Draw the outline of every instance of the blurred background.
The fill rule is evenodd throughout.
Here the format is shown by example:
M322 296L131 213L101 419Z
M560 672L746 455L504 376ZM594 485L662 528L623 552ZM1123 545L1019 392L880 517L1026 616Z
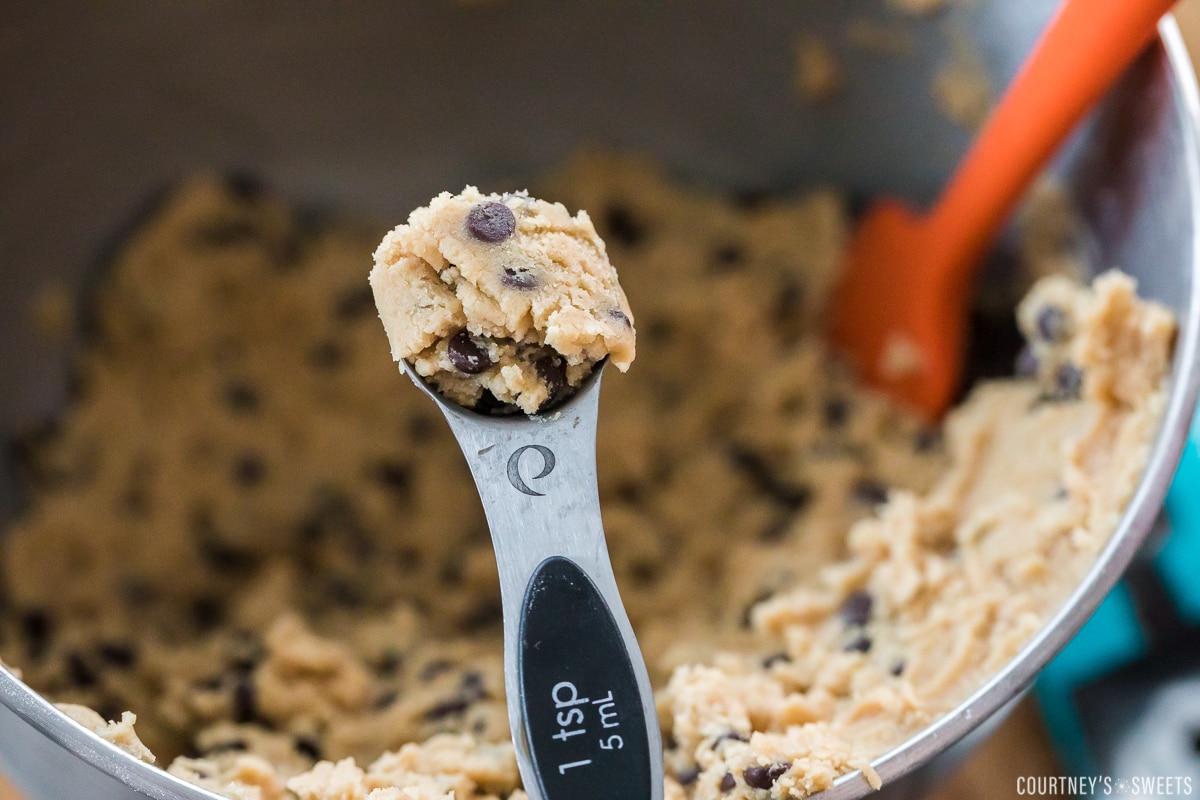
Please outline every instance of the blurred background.
M1066 773L1050 743L1038 707L1030 700L1026 700L965 764L947 779L930 800L996 800L1015 796L1017 776L1046 775L1061 775ZM1200 0L1182 0L1175 13L1195 64L1199 63L1195 55L1200 52ZM0 800L22 800L19 796L0 775Z

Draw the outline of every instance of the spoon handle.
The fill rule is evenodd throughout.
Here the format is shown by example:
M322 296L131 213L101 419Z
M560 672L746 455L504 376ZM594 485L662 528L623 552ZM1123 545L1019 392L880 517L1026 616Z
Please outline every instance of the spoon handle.
M530 800L662 800L662 742L646 668L619 595L604 540L596 478L595 445L599 374L566 405L543 418L489 418L439 402L467 459L485 509L499 568L504 616L505 676L509 717L521 775Z
M1074 126L1132 62L1154 34L1158 21L1177 0L1065 0L1037 43L929 215L926 234L956 255L952 263L961 264L965 279L980 254L1030 182Z

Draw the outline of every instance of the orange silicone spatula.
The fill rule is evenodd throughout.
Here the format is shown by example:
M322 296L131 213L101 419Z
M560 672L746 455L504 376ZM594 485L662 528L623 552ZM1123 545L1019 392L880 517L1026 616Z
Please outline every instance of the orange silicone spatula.
M852 242L830 312L830 335L835 346L850 357L868 382L933 419L943 414L958 388L964 355L968 304L973 270L1025 189L1075 125L1142 50L1175 0L1065 0L934 207L923 215L892 199L879 202L868 210Z

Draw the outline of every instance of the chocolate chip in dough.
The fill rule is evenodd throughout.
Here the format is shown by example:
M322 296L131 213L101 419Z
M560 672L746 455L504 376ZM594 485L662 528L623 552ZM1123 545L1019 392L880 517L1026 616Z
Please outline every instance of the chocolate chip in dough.
M628 316L621 309L610 309L608 312L609 316L615 320L621 323L628 328L632 328L633 326L632 322Z
M121 642L103 642L97 646L97 653L103 661L112 666L119 668L127 668L133 666L137 659L137 649L133 644Z
M561 358L554 356L546 356L539 359L535 364L535 368L539 377L546 387L548 392L548 403L554 401L566 386L567 382L565 366Z
M315 737L307 735L297 735L293 741L293 747L296 752L314 761L320 761L322 758L322 753L320 745L318 741Z
M850 414L850 406L846 399L839 397L831 397L826 400L822 407L822 412L824 425L829 428L834 429L844 426L848 419Z
M637 219L629 207L619 203L615 202L607 207L602 215L603 227L607 237L626 247L634 247L641 243L646 235L646 227L644 223Z
M763 659L762 663L763 669L769 669L777 663L791 663L791 657L785 652L778 652L773 654L772 654Z
M505 266L501 274L500 280L503 285L520 290L530 290L535 289L538 285L538 279L529 271L509 266Z
M868 478L864 478L855 482L852 491L853 498L861 504L875 506L885 503L888 498L888 491L885 485L876 480Z
M1027 345L1022 348L1018 354L1015 365L1015 373L1017 377L1026 378L1032 378L1037 375L1039 367L1039 363L1037 358L1030 347Z
M516 227L516 219L511 209L502 203L491 201L474 204L467 215L467 228L473 237L482 242L493 244L500 243L514 234Z
M239 414L245 414L252 413L258 410L261 404L261 400L257 391L249 384L239 381L233 381L225 386L222 394L225 405L233 412Z
M865 635L858 635L843 648L845 652L856 652L865 653L869 652L872 646L872 642L871 638Z
M1051 343L1060 343L1070 336L1070 320L1063 308L1053 305L1047 305L1040 309L1036 316L1035 325L1038 336L1044 341Z
M334 315L338 320L345 321L366 317L376 310L374 295L370 285L345 290L338 298L334 308Z
M239 724L252 723L257 715L257 693L251 677L247 675L241 675L235 685L232 699L233 707L233 721Z
M308 362L313 368L323 371L331 371L344 366L347 360L347 353L335 340L325 339L313 345L308 352Z
M743 778L748 786L758 789L770 789L778 778L782 776L791 767L790 763L782 762L767 766L757 765L747 767L743 772Z
M247 488L254 487L262 483L266 474L266 465L260 456L252 452L245 452L239 456L234 465L233 474L235 482L239 485Z
M96 672L80 653L71 652L66 655L65 664L67 676L72 686L83 689L92 688L98 681L98 676Z
M1077 400L1081 395L1083 376L1081 371L1072 364L1068 363L1060 366L1055 373L1054 398L1058 400Z
M726 793L733 790L736 785L736 780L732 774L727 772L722 778L719 784L719 788L721 792Z
M745 261L745 248L739 243L731 241L727 241L718 245L712 250L710 259L714 272L727 272L736 269Z
M694 765L680 771L676 777L677 782L684 787L694 784L699 776L700 772L699 766Z
M25 641L29 659L36 661L40 660L48 651L54 628L53 621L47 613L39 609L33 609L26 612L21 616L19 625L21 636Z
M864 626L870 621L872 613L873 599L871 594L863 590L857 590L850 593L843 601L839 609L839 616L845 625L854 626Z
M480 374L493 366L493 362L485 348L473 339L469 333L464 329L455 334L449 341L447 345L447 354L452 364L458 371L470 375Z

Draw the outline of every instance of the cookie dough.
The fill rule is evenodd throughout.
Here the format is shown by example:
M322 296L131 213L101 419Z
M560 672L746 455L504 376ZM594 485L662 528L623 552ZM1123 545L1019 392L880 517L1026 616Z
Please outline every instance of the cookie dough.
M523 799L508 737L496 573L486 525L461 455L433 407L395 369L363 274L385 228L291 210L248 181L199 178L177 187L120 252L96 294L71 408L18 443L27 511L0 540L0 656L55 701L88 706L110 721L134 711L138 737L175 774L235 799ZM1038 285L1018 315L1031 344L1024 377L984 381L938 431L857 384L819 338L824 303L848 236L847 212L837 194L819 190L795 198L719 197L680 188L642 161L590 154L535 189L593 213L635 309L642 341L639 369L605 387L598 445L601 500L614 568L658 692L671 800L803 798L856 768L871 782L870 761L938 719L1010 659L1063 603L1106 542L1137 482L1162 412L1173 322L1165 310L1137 299L1128 278L1106 275L1091 288L1053 280ZM1077 390L1065 391L1056 375L1068 363L1078 376Z
M488 410L512 404L531 415L568 396L591 372L595 364L606 357L621 371L626 371L636 355L633 316L602 242L585 211L572 217L565 208L518 193L484 195L469 185L458 196L444 192L384 237L376 252L370 281L395 360L405 359L443 394L462 405Z

